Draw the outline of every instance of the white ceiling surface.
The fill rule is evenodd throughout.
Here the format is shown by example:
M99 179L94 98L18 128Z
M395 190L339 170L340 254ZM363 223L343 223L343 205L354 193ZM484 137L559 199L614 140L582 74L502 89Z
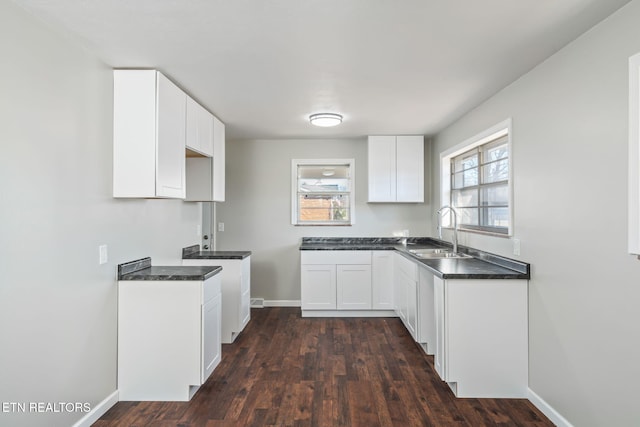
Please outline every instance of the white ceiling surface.
M356 137L373 134L434 134L522 75L630 0L187 0L13 0L39 18L70 35L114 68L159 68L227 124L227 139L255 139ZM345 115L343 124L335 128L315 128L308 123L308 115L319 112L337 112Z

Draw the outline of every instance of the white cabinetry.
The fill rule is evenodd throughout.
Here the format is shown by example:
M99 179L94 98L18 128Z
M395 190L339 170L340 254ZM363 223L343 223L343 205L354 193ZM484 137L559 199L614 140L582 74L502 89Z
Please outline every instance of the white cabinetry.
M377 256L372 263L372 252L359 250L353 251L346 250L322 251L301 251L301 299L302 315L306 317L311 316L386 316L393 315L392 298L392 282L384 284L385 277L389 277L391 269L387 258ZM380 277L375 278L371 271L381 273Z
M213 157L214 145L213 115L189 96L187 96L186 103L186 148L206 157Z
M419 267L418 272L419 276L418 281L418 342L423 348L427 354L434 355L436 344L435 317L434 288L434 275L424 267Z
M119 281L118 286L118 389L120 401L188 401L205 381L221 360L220 324L221 308L221 283L219 274L204 281Z
M154 70L114 70L114 142L113 193L114 197L171 198L185 198L185 158L186 94L162 74Z
M372 309L394 310L393 261L394 251L372 251Z
M436 339L435 367L441 378L449 384L457 397L492 398L523 398L527 396L528 378L528 347L527 280L443 280L434 276Z
M369 261L369 264L339 265L336 266L336 278L337 292L336 305L338 310L364 310L372 308L371 265Z
M368 202L424 202L424 136L368 136Z
M186 175L187 188L186 193L186 200L191 201L208 201L225 202L225 125L218 119L214 116L211 116L212 120L213 138L213 156L209 158L195 157L191 157L187 158Z
M394 266L396 306L396 312L413 338L418 341L418 316L417 283L418 277L417 268L417 264L401 255L397 253L395 255Z
M302 310L335 310L337 306L336 264L304 264L304 259L301 268L301 306Z
M240 259L183 259L182 263L186 266L194 266L198 265L213 266L222 266L222 271L217 275L221 276L222 284L222 327L221 331L223 343L232 343L250 320L250 256Z

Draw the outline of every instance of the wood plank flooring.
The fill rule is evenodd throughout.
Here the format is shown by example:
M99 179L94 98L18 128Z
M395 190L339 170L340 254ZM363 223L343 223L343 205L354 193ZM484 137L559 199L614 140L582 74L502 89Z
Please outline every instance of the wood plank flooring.
M299 308L265 308L252 310L252 320L232 345L223 345L222 362L190 402L119 402L95 423L96 427L119 426L206 426L474 426L554 426L549 420L525 399L457 399L435 373L432 356L427 356L414 342L398 318L301 318Z

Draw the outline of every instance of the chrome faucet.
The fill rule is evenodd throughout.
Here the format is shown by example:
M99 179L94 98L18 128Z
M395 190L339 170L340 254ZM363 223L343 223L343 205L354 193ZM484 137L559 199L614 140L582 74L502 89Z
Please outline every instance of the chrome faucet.
M445 205L440 208L437 212L438 224L438 234L441 241L442 239L442 231L441 218L443 211L448 209L453 215L453 242L452 240L453 246L453 252L456 253L458 252L458 238L457 234L458 228L457 213L455 209L449 205Z

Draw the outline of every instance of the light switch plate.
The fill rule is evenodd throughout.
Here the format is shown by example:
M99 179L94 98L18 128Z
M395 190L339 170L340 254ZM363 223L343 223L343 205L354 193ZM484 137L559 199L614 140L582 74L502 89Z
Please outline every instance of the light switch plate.
M520 239L513 239L513 254L519 256L521 253L521 243Z
M99 263L100 265L105 264L108 262L108 249L106 244L104 245L100 245L99 248Z
M224 224L223 222L219 222L218 225L218 231L220 232L224 232Z

